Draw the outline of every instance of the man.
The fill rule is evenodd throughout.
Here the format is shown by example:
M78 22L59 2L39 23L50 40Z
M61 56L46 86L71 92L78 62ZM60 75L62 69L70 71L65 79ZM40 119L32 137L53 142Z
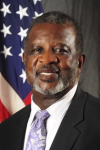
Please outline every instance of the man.
M32 23L25 41L25 51L23 55L23 59L26 69L27 79L32 88L32 102L30 107L30 105L20 111L5 121L0 125L0 150L50 150L100 150L100 101L87 93L82 91L78 86L79 79L83 66L85 59L85 54L82 52L83 48L83 43L82 34L79 26L77 22L73 19L65 14L58 12L49 12L35 19ZM47 112L47 118L43 120L44 116L42 118L37 119L37 116L41 117L36 112ZM42 125L36 122L42 122ZM42 133L42 137L40 137Z

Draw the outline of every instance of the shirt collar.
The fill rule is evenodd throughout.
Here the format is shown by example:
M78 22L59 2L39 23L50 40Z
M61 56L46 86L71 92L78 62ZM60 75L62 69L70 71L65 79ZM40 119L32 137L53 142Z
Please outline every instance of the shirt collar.
M33 95L31 95L31 112L34 114L36 114L37 111L42 110L38 107L39 106L35 104L33 100Z
M47 110L52 117L57 121L58 121L63 118L64 115L68 109L72 99L73 98L77 88L77 83L71 90L60 99L58 99L60 100L56 102L49 107L48 106Z

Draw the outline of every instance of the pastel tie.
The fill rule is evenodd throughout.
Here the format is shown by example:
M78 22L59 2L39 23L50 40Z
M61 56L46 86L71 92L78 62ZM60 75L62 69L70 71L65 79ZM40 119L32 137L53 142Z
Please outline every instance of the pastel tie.
M36 120L34 121L30 131L29 134L27 143L26 148L25 150L45 150L46 142L46 131L44 123L44 120L50 116L48 112L45 110L40 110L42 111L38 111L36 114Z

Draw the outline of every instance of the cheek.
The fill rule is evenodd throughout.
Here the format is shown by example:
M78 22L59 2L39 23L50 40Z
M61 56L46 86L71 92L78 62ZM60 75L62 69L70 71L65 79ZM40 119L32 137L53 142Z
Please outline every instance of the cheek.
M61 74L62 78L66 78L65 77L69 75L67 74L71 74L69 73L73 72L73 70L76 71L74 70L78 71L79 70L78 65L78 61L74 58L69 58L63 57L63 59L60 59L60 64L59 62L60 66Z
M59 65L61 70L65 70L69 68L70 68L71 64L71 59L66 57L62 57L58 59L60 60L60 61Z
M76 56L71 56L73 57L69 56L71 57L64 56L63 57L59 57L60 62L59 65L60 63L60 68L65 70L66 69L78 67L78 58L77 60Z
M36 67L37 61L38 61L38 57L30 56L29 55L26 59L26 61L25 65L28 70L31 70Z
M26 59L25 67L26 69L27 79L29 82L34 80L34 78L36 74L36 60L39 59L32 56L28 56Z
M25 67L26 67L26 71L30 71L32 69L33 63L32 59L28 57L26 60Z

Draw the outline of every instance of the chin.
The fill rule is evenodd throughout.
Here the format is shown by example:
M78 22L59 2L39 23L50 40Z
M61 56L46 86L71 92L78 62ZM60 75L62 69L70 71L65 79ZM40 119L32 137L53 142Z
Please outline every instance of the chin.
M59 80L59 81L56 85L49 88L48 89L47 85L44 84L42 88L40 85L39 85L35 83L33 84L32 88L36 91L42 94L47 95L53 95L58 93L62 91L66 88L67 88L69 84L68 85L68 82L66 86L62 80Z

